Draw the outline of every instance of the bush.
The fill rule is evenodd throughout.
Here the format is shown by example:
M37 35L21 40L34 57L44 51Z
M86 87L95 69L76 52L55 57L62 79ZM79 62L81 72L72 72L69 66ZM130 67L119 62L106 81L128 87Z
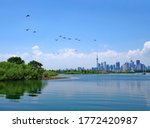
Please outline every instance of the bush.
M52 76L56 76L57 74L57 73L53 71L49 71L47 70L43 72L43 78L48 78Z

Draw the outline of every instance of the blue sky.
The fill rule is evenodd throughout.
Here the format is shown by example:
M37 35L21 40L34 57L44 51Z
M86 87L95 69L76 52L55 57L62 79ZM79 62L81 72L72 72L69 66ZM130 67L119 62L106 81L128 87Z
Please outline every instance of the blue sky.
M148 58L149 52L150 28L150 0L0 0L0 61L6 60L8 56L15 55L19 55L25 59L26 61L30 61L30 59L36 59L43 62L46 67L51 68L59 68L82 66L89 67L95 64L95 54L98 53L101 61L109 60L110 63L114 63L114 62L119 60L123 62L127 61L130 59L135 59L139 58L139 53L141 58L145 63L150 65ZM60 35L72 38L72 40L65 40L58 37ZM74 61L74 59L79 60L72 65L70 62ZM73 40L78 37L81 41ZM111 54L116 53L113 57L109 56ZM27 13L31 17L26 18ZM35 29L38 33L32 33ZM27 28L31 29L28 31L24 30ZM146 54L143 52L146 48ZM123 60L121 55L125 58ZM43 60L44 57L48 59ZM55 41L56 38L59 41ZM83 60L85 62L80 62ZM91 58L87 57L91 56ZM92 58L92 62L90 61Z

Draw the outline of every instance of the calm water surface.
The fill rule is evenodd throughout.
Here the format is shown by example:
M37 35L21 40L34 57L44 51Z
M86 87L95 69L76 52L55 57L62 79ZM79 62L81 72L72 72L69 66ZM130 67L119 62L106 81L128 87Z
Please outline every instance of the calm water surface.
M108 111L109 110L150 110L150 74L145 75L139 74L107 74L103 75L67 75L70 79L63 80L59 80L37 81L27 81L5 82L0 82L0 110L58 110L89 110L93 111L100 110L100 111L104 110Z

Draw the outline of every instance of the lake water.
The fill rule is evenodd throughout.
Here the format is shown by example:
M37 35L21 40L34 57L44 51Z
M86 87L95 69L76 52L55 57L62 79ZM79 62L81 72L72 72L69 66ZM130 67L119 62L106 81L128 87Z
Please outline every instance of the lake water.
M123 111L130 110L136 111L137 110L150 110L150 74L145 75L139 74L107 74L101 75L94 74L90 75L67 75L69 79L62 80L28 81L2 82L0 82L0 111L7 110L48 110L55 111L59 110L63 111L65 110L70 111L74 110L75 111L79 110L83 111L100 111L107 110L105 111L118 110L116 111L123 110Z

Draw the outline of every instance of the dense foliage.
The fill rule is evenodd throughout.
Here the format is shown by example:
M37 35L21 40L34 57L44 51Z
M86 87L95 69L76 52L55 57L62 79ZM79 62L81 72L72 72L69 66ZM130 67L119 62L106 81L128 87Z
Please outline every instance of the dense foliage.
M34 60L32 61L31 61L27 64L33 68L31 69L37 69L42 68L43 65L40 63Z
M45 70L42 68L42 64L36 61L32 61L27 64L24 64L24 60L20 59L22 58L16 57L13 57L9 58L7 62L0 62L0 81L11 80L27 80L42 79L46 77L49 78L51 76L58 75L54 72Z
M24 64L25 63L24 60L23 60L19 57L11 57L6 61L8 62L18 64Z

